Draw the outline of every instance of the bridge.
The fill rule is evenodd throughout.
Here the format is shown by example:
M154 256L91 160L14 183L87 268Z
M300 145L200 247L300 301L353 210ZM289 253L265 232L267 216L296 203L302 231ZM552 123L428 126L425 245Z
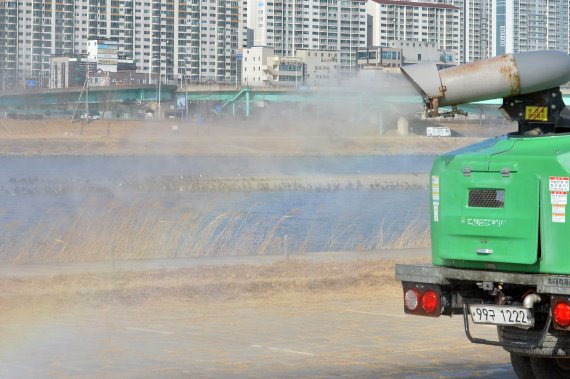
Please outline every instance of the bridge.
M412 92L397 79L380 87L369 84L363 88L353 86L313 89L304 87L294 88L257 88L217 86L192 86L181 90L172 85L163 85L159 87L155 85L93 87L86 90L80 88L20 90L0 93L0 112L25 115L36 114L40 115L69 117L77 111L83 112L86 104L89 109L105 113L105 117L114 118L136 118L147 112L157 112L162 118L166 115L176 115L180 117L188 117L197 112L218 116L237 116L250 117L254 108L263 107L267 104L300 104L305 105L325 104L335 107L341 106L352 110L357 109L360 115L373 112L393 111L399 107L421 110L421 97ZM461 107L471 112L494 112L501 105L502 99L495 99L468 104ZM563 96L566 104L570 104L570 90L564 89Z
M90 108L99 111L107 108L111 109L115 105L126 105L139 104L151 102L156 102L158 98L165 102L170 102L176 100L176 86L161 85L160 92L156 86L142 85L144 86L125 86L91 87L86 90L81 88L35 89L16 90L8 92L0 92L0 111L7 113L14 113L22 115L39 114L58 114L70 116L76 109L86 105Z
M180 89L173 85L145 86L123 86L91 87L87 90L80 88L50 89L31 89L0 93L0 112L25 115L36 114L62 115L70 117L78 108L81 113L87 108L101 112L109 112L108 117L115 118L128 118L135 117L143 111L161 112L163 115L178 114L188 115L188 110L212 113L219 117L226 115L250 117L253 108L270 103L323 104L358 104L376 107L380 104L402 103L417 104L420 100L419 96L385 95L376 94L372 97L357 90L349 90L341 88L316 89L300 88L264 88L197 86Z

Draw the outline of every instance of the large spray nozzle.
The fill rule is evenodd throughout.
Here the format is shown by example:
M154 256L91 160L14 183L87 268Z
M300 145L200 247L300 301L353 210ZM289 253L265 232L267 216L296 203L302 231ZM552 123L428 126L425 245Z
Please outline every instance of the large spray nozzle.
M423 97L428 112L433 116L439 115L439 107L446 106L454 106L477 101L501 98L505 98L537 92L558 87L570 80L570 55L557 51L534 51L523 53L507 54L475 62L438 70L434 63L419 64L402 67L402 71L408 80L413 84Z

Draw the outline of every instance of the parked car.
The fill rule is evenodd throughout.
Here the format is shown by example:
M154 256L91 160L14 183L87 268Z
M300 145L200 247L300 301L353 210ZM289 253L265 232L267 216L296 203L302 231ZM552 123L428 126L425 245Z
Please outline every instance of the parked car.
M88 114L85 113L81 114L80 119L86 119L88 118L90 120L97 120L101 119L101 116L98 114L92 114L88 116L86 115Z

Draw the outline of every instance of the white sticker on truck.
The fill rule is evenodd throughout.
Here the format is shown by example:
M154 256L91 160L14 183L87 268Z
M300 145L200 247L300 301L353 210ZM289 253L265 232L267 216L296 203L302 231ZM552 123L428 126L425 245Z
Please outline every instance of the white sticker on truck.
M432 176L431 181L432 192L433 214L433 219L436 224L439 220L439 207L440 193L439 180L439 176Z
M565 205L552 205L552 222L557 223L565 223L565 216L566 210Z
M460 222L461 224L465 224L470 226L479 227L497 227L499 228L505 226L507 222L505 219L478 218L465 217L461 217Z
M567 192L559 191L555 191L551 192L551 204L554 205L566 205L567 203Z
M439 202L439 195L440 191L439 186L439 176L432 176L432 199L434 203Z
M551 192L554 191L561 191L568 192L570 189L570 181L568 177L562 177L550 176L549 181L549 188Z
M552 223L565 223L566 208L567 202L567 194L569 190L570 185L570 181L568 177L549 176L549 189L551 194L552 214Z

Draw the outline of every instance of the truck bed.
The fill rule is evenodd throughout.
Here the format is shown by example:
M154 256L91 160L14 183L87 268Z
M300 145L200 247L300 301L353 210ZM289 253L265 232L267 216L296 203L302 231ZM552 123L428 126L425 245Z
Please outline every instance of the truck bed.
M407 265L397 264L395 270L396 279L400 281L406 282L427 283L445 285L452 285L454 281L460 280L464 281L485 282L506 283L536 286L536 292L541 293L552 293L570 295L570 276L560 275L534 274L518 273L494 271L488 271L442 267L430 265Z

